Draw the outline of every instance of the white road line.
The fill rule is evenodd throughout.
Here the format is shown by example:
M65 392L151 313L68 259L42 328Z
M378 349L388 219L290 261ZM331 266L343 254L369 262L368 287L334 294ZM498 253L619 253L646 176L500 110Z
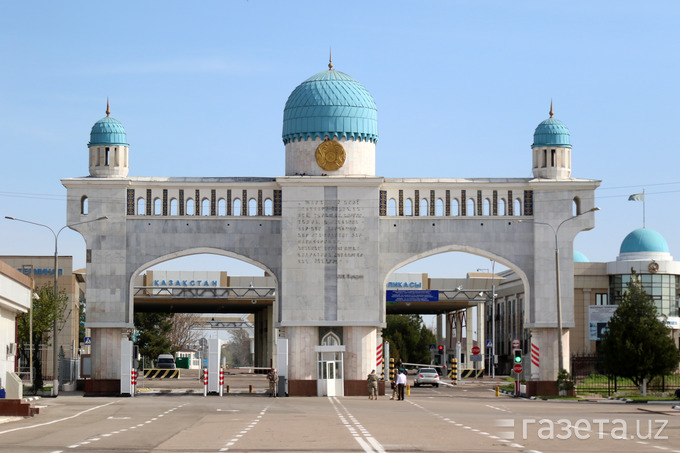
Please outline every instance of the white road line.
M352 436L366 453L385 453L384 447L372 436L369 431L362 426L359 422L336 397L327 397L335 410L342 423L346 426ZM355 426L350 425L345 419L349 419ZM358 430L361 434L356 433L358 428ZM340 407L345 413L341 412Z
M55 420L48 422L22 427L15 428L3 431L0 431L0 435L11 432L22 430L35 428L45 426L75 418L81 415L97 409L99 409L115 403L115 401L98 406L87 409L71 416L60 419Z
M233 446L240 439L246 434L247 434L249 430L255 427L269 408L268 406L263 409L255 419L249 423L245 429L241 431L226 443L225 446L219 449L218 452L224 452L229 451L229 447Z

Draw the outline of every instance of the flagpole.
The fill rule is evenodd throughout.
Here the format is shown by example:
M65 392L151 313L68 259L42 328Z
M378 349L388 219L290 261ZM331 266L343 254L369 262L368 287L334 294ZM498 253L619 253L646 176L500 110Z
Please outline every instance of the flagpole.
M643 188L642 196L643 200L643 228L647 227L646 226L646 209L645 203L646 205L645 194L645 189Z

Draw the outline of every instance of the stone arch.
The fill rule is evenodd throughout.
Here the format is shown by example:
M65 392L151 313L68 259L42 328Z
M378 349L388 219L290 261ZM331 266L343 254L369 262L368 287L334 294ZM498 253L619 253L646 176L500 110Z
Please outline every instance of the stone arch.
M280 280L277 273L272 269L264 264L248 257L231 251L209 247L198 247L180 250L162 255L137 265L127 276L128 282L127 319L132 323L132 314L134 311L134 286L136 277L146 270L158 264L178 258L194 255L203 254L207 254L216 255L239 260L252 265L261 269L268 275L274 278L276 283L276 299L274 303L275 319L279 315L275 314L278 310L278 294L280 294Z

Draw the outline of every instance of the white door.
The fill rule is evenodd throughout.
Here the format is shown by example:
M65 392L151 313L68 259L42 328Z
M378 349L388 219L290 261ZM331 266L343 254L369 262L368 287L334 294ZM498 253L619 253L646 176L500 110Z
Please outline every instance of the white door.
M336 384L335 379L336 381L335 362L330 360L329 362L325 362L326 366L327 375L326 384L326 396L336 396Z

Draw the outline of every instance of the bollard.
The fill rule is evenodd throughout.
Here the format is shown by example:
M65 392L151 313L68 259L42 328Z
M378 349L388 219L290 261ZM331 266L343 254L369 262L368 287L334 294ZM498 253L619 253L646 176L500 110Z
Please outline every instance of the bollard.
M224 376L224 371L221 367L220 369L219 376L219 392L220 396L223 396Z
M131 372L131 396L134 396L136 392L136 381L137 371L133 369Z
M203 370L204 382L204 397L207 396L208 380L208 372L207 368L204 368Z
M452 357L451 362L451 374L450 376L452 380L454 385L457 385L458 379L457 363L457 359Z
M410 395L410 385L407 384L406 387L406 395Z
M496 386L495 389L495 393L496 397L499 397L499 386Z
M389 380L392 381L394 380L394 358L390 358L389 361Z
M226 393L229 393L230 391L230 387L228 384L226 387Z
M249 393L253 393L253 386L251 383L249 386Z

